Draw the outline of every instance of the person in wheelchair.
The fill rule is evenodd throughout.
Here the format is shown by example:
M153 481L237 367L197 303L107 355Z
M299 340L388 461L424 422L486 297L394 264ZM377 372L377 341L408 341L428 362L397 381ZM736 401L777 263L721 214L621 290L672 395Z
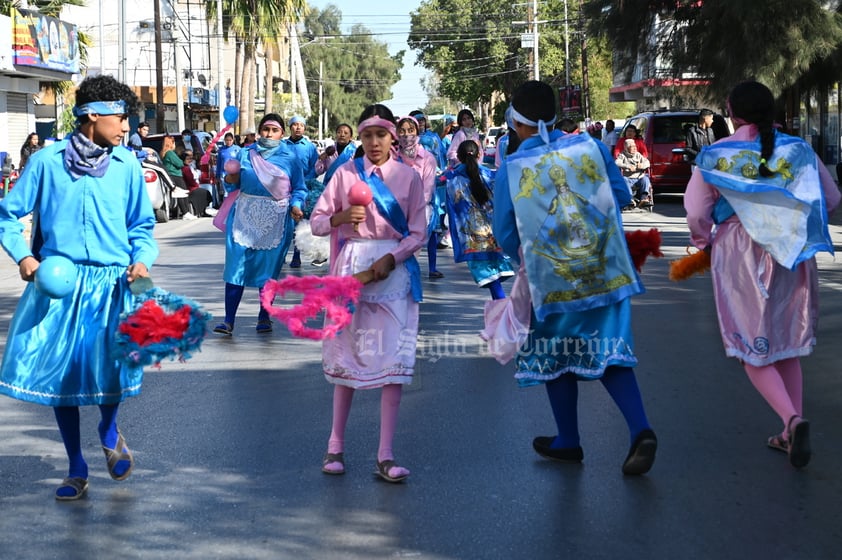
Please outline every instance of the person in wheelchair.
M632 194L632 204L624 209L629 209L637 207L648 208L653 207L651 184L648 173L650 161L640 153L634 139L625 139L623 150L617 157L615 163L620 169L627 183Z

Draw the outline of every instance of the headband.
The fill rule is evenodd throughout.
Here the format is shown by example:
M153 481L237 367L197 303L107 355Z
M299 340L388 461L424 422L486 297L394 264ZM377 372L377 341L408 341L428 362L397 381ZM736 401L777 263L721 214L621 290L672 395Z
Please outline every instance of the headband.
M410 116L411 116L417 120L422 119L426 120L426 115L422 112L418 111L410 114Z
M396 128L394 122L391 121L378 116L374 116L360 122L357 129L358 134L362 133L363 130L370 127L381 127L386 129L395 140L397 137Z
M272 119L266 121L261 124L261 128L268 125L270 126L274 126L284 131L284 127L277 121Z
M73 109L74 116L79 117L83 115L95 114L102 115L118 115L127 114L126 102L123 100L118 100L114 101L95 101L80 105L75 106Z
M556 122L556 116L554 115L551 119L546 121L539 119L537 122L527 118L518 112L514 107L510 105L512 119L529 126L537 127L539 135L545 143L549 144L549 134L547 126L552 125Z
M305 119L298 115L294 115L289 121L290 125L298 123L306 124Z

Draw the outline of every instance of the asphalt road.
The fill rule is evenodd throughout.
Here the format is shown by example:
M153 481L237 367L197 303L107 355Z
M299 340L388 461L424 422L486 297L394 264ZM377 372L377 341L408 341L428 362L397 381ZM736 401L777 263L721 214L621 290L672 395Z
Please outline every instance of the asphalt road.
M812 423L814 459L806 470L794 471L783 455L766 448L765 438L779 428L777 419L751 387L737 362L725 358L716 322L709 277L696 277L678 285L667 280L668 258L647 262L643 275L648 292L634 300L638 379L660 446L654 469L644 477L624 477L619 470L630 443L624 422L600 383L581 383L579 412L585 460L581 466L545 462L531 451L531 438L555 433L544 388L518 389L510 365L502 366L484 354L478 338L487 291L475 287L465 266L453 264L449 250L438 254L445 279L425 282L416 381L405 390L395 447L397 459L413 471L407 483L392 486L372 476L378 440L379 391L357 393L346 438L346 475L332 478L319 472L330 426L332 388L321 377L319 343L293 338L280 326L270 335L256 335L257 291L246 291L233 338L208 337L201 352L187 363L168 362L146 373L142 395L122 405L119 424L137 460L133 476L119 484L108 477L96 433L97 409L83 408L83 447L91 469L88 498L75 503L57 503L52 495L67 466L51 409L0 397L0 558L31 559L355 559L414 558L429 560L605 558L710 559L838 559L842 547L840 382L837 352L842 325L842 266L827 255L820 256L822 311L816 352L804 361L806 414ZM162 252L153 274L160 287L198 299L217 317L223 312L222 237L207 220L162 224L156 229ZM625 213L627 229L661 228L667 258L683 256L687 235L680 203L661 201L652 213ZM15 266L5 256L0 266L0 346L22 285ZM838 249L842 240L842 227L831 227ZM300 273L324 272L307 266Z

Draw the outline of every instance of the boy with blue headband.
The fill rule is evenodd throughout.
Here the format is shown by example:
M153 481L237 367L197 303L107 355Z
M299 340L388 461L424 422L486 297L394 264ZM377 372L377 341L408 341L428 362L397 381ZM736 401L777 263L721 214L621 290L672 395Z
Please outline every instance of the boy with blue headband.
M132 471L133 457L117 426L117 408L124 399L140 393L143 372L141 367L127 367L110 356L121 314L133 308L134 298L128 284L145 276L159 253L153 237L154 213L145 188L143 172L134 153L120 144L129 131L128 116L136 111L137 98L130 88L107 75L84 79L78 88L74 110L78 125L69 137L34 154L12 192L0 202L0 245L18 265L21 278L29 283L21 296L10 327L0 373L0 393L21 400L53 407L69 462L69 471L54 495L58 501L82 499L88 488L88 466L82 454L79 413L80 405L98 405L101 413L99 435L111 478L124 481ZM65 257L72 288L64 298L43 291L32 280L45 278L39 264L47 257ZM19 218L33 213L32 245L27 244Z

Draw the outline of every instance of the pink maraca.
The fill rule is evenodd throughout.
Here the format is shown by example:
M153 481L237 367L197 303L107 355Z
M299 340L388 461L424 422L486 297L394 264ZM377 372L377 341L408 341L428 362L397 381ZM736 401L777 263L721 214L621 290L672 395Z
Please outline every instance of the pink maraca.
M349 204L356 206L367 206L372 200L373 195L368 184L362 181L357 181L350 189L348 195ZM354 223L354 231L358 231L359 223Z
M236 159L230 159L225 162L224 166L225 173L229 175L234 175L240 172L241 168L240 162Z

